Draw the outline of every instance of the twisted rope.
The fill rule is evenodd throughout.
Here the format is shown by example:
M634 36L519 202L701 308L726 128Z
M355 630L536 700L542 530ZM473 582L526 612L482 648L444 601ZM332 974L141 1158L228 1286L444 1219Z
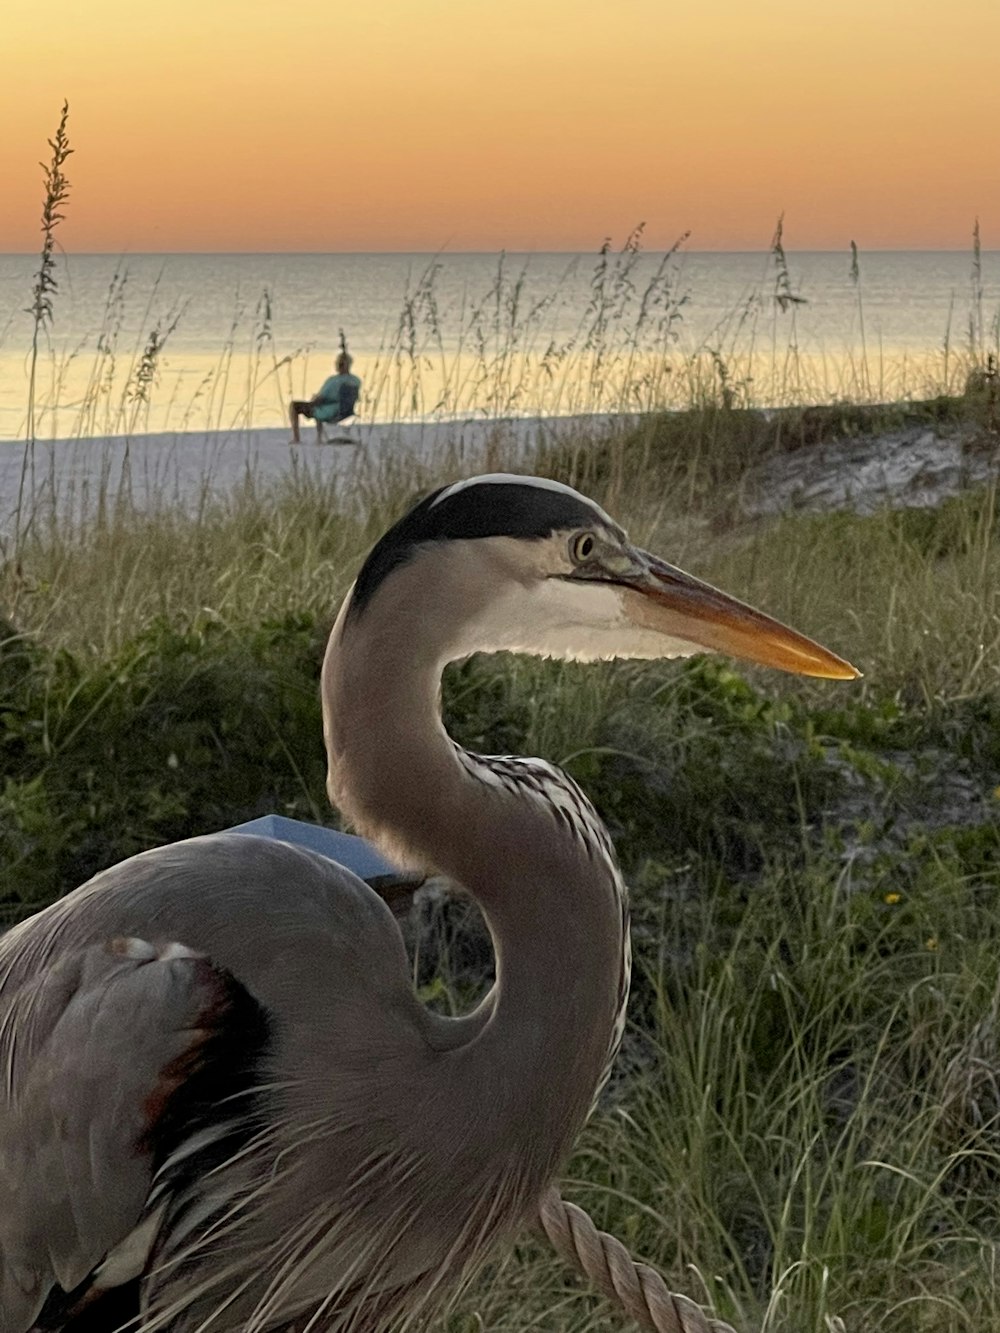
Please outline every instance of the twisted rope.
M729 1324L711 1317L687 1297L670 1291L658 1273L647 1265L635 1262L621 1242L611 1235L598 1230L588 1215L580 1208L562 1199L556 1187L552 1186L545 1191L539 1202L538 1217L542 1230L560 1257L580 1270L597 1289L621 1307L632 1320L649 1333L736 1333Z

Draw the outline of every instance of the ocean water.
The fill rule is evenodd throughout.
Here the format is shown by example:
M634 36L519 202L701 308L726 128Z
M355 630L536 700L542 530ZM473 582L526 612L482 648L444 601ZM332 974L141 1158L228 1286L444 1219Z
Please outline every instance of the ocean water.
M578 413L683 405L696 395L724 392L735 402L760 405L841 398L887 399L961 388L970 364L996 352L1000 319L1000 252L983 252L977 270L970 252L874 252L861 255L853 275L850 253L788 253L784 271L771 253L683 253L361 255L357 254L59 256L51 326L44 329L35 367L34 433L37 438L73 438L166 431L234 430L283 426L288 398L310 396L329 372L343 333L363 381L362 418L370 422ZM0 256L0 439L21 440L28 432L35 256Z

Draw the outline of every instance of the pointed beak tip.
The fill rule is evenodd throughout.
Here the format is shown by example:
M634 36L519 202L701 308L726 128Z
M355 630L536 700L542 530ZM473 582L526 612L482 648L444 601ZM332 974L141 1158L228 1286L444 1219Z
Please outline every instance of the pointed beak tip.
M760 664L776 667L798 675L827 680L852 681L862 677L862 672L851 663L812 640L805 640L791 630L794 641L790 644L785 640L778 640L779 653L753 657ZM793 652L787 651L790 646Z
M852 681L863 678L863 673L849 662L841 660L832 669L828 667L814 673L819 677L834 680Z
M793 673L818 679L852 681L862 677L862 672L851 663L816 641L781 627L783 632L773 643L778 653L762 664L775 666Z

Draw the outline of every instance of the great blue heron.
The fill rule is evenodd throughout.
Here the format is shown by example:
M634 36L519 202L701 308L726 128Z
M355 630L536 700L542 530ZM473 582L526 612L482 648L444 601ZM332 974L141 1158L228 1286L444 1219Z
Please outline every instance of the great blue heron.
M427 1011L414 994L400 931L385 903L353 874L308 851L256 837L216 834L150 850L110 869L0 939L0 1328L6 1333L42 1328L104 1333L122 1325L174 1333L317 1329L359 1333L426 1319L445 1291L529 1217L588 1115L622 1037L630 967L627 898L606 830L577 784L547 762L467 753L446 735L439 712L439 685L444 664L484 649L578 659L675 657L708 648L806 675L851 679L855 669L822 647L635 547L599 506L557 482L495 474L449 485L421 501L376 544L344 602L330 638L321 679L331 798L359 829L404 865L436 869L463 885L480 904L496 947L496 983L474 1012L452 1020Z

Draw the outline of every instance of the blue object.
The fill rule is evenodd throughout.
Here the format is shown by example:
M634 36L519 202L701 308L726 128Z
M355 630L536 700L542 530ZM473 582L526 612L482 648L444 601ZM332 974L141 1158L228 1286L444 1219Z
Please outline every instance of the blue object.
M423 877L402 870L389 862L365 839L325 827L273 814L269 814L222 831L262 836L304 847L320 854L348 868L360 878L375 886L391 883L416 883Z
M351 373L345 372L336 374L326 379L313 401L314 407L314 420L322 422L335 423L353 414L361 386L361 380Z

